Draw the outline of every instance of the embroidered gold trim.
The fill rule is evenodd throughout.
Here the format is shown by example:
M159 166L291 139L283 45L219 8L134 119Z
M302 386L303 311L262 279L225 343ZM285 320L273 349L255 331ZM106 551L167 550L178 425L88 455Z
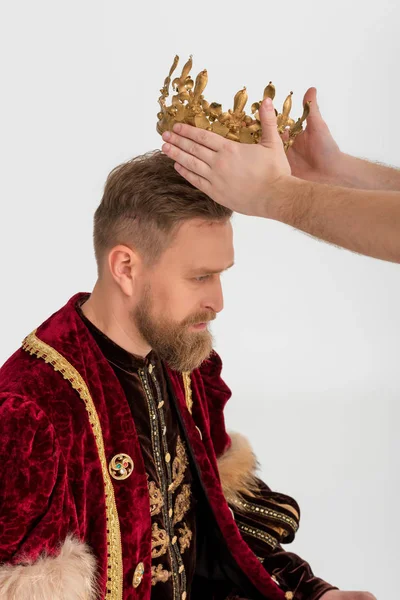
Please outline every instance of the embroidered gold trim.
M157 558L167 553L168 548L170 539L165 529L160 529L157 523L153 523L152 527L151 542L152 553L151 554L152 558Z
M152 569L152 586L155 586L158 582L166 583L170 577L171 576L171 572L167 570L164 569L162 564L158 564L157 566L152 566L151 571Z
M190 508L190 500L191 496L190 485L184 484L181 491L177 496L175 501L174 514L173 525L175 525L182 521L184 517Z
M277 547L278 543L278 540L269 534L261 530L237 522L237 525L240 531L244 533L260 540L270 545L273 549Z
M59 353L52 347L38 338L35 331L25 338L22 345L23 350L43 360L49 364L67 380L83 401L85 405L94 436L101 465L105 491L106 514L107 524L107 548L108 552L107 565L107 579L105 600L122 600L123 590L123 571L121 537L119 521L113 486L108 469L105 453L104 442L99 418L94 403L84 379L68 360Z
M180 551L182 555L185 551L185 550L190 548L190 546L193 535L192 531L189 529L186 523L183 523L183 526L178 530L181 535L179 536Z
M180 600L185 592L187 586L186 573L178 547L174 543L175 536L170 515L173 510L173 498L170 489L172 482L172 472L170 459L170 455L166 433L166 425L163 407L164 403L160 386L153 366L150 374L150 369L143 369L139 370L139 375L144 389L148 407L150 422L153 455L158 476L158 482L164 502L162 509L163 525L165 527L169 542L167 551L170 559L172 576L173 600ZM156 390L156 396L155 398L150 386L149 373ZM166 460L168 455L170 460Z
M190 372L183 372L182 374L185 392L185 393L186 404L190 414L192 414L193 402L192 396L191 381Z
M148 484L149 493L150 501L150 513L152 517L161 513L161 510L164 505L164 500L161 493L160 489L156 485L155 481L149 481Z
M235 499L233 499L231 503L247 512L249 512L270 518L271 519L285 524L290 526L295 533L299 530L299 524L292 518L284 514L262 506L255 504Z
M169 487L169 491L172 493L175 492L184 479L185 472L189 463L186 452L184 444L181 439L179 435L178 436L176 450L176 455L173 461L172 468L172 478L173 480Z
M274 500L270 499L269 501L274 504L282 508L284 508L286 509L294 515L298 522L300 520L300 516L298 512L295 508L288 504L286 504L280 503Z

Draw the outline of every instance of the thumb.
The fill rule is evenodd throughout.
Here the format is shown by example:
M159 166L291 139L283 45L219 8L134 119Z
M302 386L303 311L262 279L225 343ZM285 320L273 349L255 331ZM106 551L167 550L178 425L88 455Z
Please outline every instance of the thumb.
M266 98L262 103L259 111L262 130L262 134L260 144L268 148L274 147L278 144L283 145L277 129L277 119L271 98Z
M315 87L312 87L305 93L303 103L305 105L307 101L311 101L310 112L307 118L307 127L311 129L320 125L323 120L318 104L317 97L317 91Z

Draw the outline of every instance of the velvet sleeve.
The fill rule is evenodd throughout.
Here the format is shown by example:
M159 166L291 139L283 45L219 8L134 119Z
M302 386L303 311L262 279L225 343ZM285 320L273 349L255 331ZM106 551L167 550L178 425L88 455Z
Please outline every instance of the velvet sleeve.
M57 445L53 428L46 416L35 404L21 398L9 397L0 402L0 563L17 563L22 560L34 560L44 552L51 552L58 544L65 522L63 511L65 492L65 484L60 472L60 451Z
M270 490L265 483L257 479L258 491L251 495L244 495L231 505L237 525L245 541L262 562L265 568L285 592L292 592L295 600L318 600L328 591L336 588L314 575L310 565L296 554L285 551L282 547L281 543L290 543L294 538L299 526L300 510L296 502L288 496Z

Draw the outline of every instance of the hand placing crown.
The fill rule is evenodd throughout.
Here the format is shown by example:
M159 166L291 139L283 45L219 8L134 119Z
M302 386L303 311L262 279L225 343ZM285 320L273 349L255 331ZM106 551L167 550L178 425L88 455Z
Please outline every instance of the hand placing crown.
M216 133L228 139L242 143L258 143L261 138L262 131L259 113L259 109L262 101L253 103L251 107L252 117L246 114L245 109L248 99L248 95L245 87L234 96L233 109L223 112L222 105L215 102L209 103L204 97L203 93L207 85L208 79L207 70L200 71L194 82L190 75L192 67L192 57L186 62L179 77L174 78L172 82L173 95L170 106L166 104L170 93L171 79L178 65L180 57L176 56L164 83L159 100L161 109L158 115L157 131L161 135L166 131L172 131L174 123L184 123ZM310 113L310 102L305 103L302 117L295 121L290 117L292 106L292 91L285 100L281 114L276 111L278 132L281 136L286 152L293 143L296 136L302 132L304 122ZM263 99L275 97L275 86L270 82L264 91Z

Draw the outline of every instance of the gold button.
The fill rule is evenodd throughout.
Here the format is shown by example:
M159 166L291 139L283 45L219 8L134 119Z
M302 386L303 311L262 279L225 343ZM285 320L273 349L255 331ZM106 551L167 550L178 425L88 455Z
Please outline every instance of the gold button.
M171 542L173 546L175 544L177 540L177 536L175 536L172 538L172 542Z
M134 469L134 463L132 459L129 455L123 453L119 453L113 457L109 464L109 472L112 477L116 480L125 480L130 476Z
M160 401L158 405L158 407L159 409L163 407L164 405L164 401Z
M153 369L154 368L152 364L150 364L148 368L150 374L152 373Z
M173 510L171 507L169 510L169 517L171 518L173 514Z
M132 583L134 588L138 587L142 581L144 573L144 563L140 562L137 566L134 573L133 577L133 581Z
M169 463L171 459L171 457L170 453L167 453L165 457L166 464L167 463Z
M181 565L179 568L179 573L182 573L184 570L184 565Z
M182 594L182 600L186 600L187 594L188 593L184 592Z

